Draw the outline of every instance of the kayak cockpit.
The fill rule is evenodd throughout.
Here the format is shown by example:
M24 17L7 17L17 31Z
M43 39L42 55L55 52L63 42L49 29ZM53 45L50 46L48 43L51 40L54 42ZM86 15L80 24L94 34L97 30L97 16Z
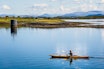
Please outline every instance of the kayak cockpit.
M79 56L75 55L71 56L67 55L50 55L52 59L53 58L65 58L69 59L67 58L79 59L88 59L90 57L88 56Z

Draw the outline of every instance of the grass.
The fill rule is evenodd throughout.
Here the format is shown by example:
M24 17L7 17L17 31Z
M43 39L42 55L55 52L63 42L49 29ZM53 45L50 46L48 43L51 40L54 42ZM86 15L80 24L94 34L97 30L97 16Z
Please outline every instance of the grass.
M42 28L60 28L73 27L78 27L91 28L104 28L104 25L95 25L87 23L75 22L66 22L61 19L55 18L23 18L19 17L15 18L11 17L3 17L5 18L0 18L0 28L3 27L8 27L6 28L10 27L10 21L13 20L17 20L18 22L18 27L29 27Z
M20 23L42 23L55 24L65 22L63 20L54 18L55 19L51 19L41 18L13 18L7 17L9 18L4 17L6 18L0 18L0 23L10 23L10 20L17 20L19 24Z

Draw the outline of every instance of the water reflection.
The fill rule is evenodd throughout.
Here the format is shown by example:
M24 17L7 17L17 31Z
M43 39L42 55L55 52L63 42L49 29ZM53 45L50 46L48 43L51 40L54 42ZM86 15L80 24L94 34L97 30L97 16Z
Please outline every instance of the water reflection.
M17 36L17 27L11 26L11 36L15 37L16 34Z
M72 59L74 58L71 58L66 60L69 61L69 62L71 66L73 62L77 60L78 60L78 58ZM81 60L89 60L89 58L82 58L84 59L79 59Z
M70 22L79 22L90 23L96 25L104 25L104 19L64 19L65 21Z
M20 29L14 28L9 29L1 28L0 30L0 44L1 42L0 49L0 69L5 69L7 65L11 65L7 67L9 68L7 69L79 69L77 68L86 69L103 69L104 67L104 59L92 59L88 60L76 59L78 60L74 59L61 60L59 59L54 61L54 60L51 61L47 59L51 58L49 56L49 54L55 53L59 53L63 54L67 52L67 51L71 49L72 50L74 54L86 56L96 57L97 56L104 56L104 41L101 39L104 39L103 34L104 36L104 29L85 28L71 28L53 29L48 29L24 28L18 28ZM13 36L17 35L18 32L18 36L16 36L15 40L12 40L11 34ZM70 64L71 66L68 65ZM78 68L75 67L77 66Z
M70 66L72 64L73 60L74 59L70 58Z
M63 59L64 61L68 61L70 66L71 65L72 65L74 61L81 60L89 60L89 58L67 58L69 59L65 58L49 58L52 60L59 60Z

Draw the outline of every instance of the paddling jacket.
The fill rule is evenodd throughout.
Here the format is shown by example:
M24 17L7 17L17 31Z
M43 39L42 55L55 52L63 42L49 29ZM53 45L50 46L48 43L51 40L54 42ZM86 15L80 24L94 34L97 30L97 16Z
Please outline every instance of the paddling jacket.
M68 53L71 55L69 56L73 56L72 52Z

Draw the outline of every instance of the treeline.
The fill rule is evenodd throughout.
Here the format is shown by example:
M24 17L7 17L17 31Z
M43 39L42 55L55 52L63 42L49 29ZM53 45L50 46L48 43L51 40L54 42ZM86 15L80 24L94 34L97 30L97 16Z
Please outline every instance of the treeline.
M21 16L15 16L17 17L13 16L6 16L4 17L0 17L1 18L7 18L5 19L10 18L20 18L33 19L43 18L46 19L103 19L104 17L104 16L84 16L74 17L76 16L72 17L67 17L63 16L51 17L37 17L29 16L25 17Z
M16 16L5 16L1 17L0 15L0 18L35 18L33 17L28 17Z
M8 19L22 19L20 18L27 19L57 19L55 18L59 19L60 18L54 17L35 17L29 16L25 17L21 16L7 16L1 17L0 15L0 19L5 19L3 18Z
M67 17L59 16L54 18L66 19L103 19L104 17L104 16L85 16L73 17Z

